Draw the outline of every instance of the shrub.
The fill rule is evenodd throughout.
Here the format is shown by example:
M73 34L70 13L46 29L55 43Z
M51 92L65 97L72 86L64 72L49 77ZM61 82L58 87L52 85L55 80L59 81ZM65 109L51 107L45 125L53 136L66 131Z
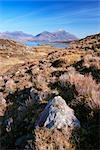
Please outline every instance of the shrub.
M100 107L100 85L98 84L96 84L95 79L94 81L91 75L86 76L88 75L82 75L74 71L72 72L67 73L69 74L65 74L60 77L60 81L63 86L67 85L67 83L69 83L73 86L74 85L76 90L78 94L77 96L80 97L80 100L82 100L83 99L85 104L92 109L99 109ZM79 100L79 98L77 99ZM81 98L82 97L82 99Z
M59 67L63 67L61 66L65 63L64 60L58 59L52 62L52 66L56 68Z
M74 131L72 135L72 140L73 144L76 148L77 149L82 149L82 150L86 149L90 150L99 149L99 121L100 97L100 84L97 84L95 80L94 81L91 75L85 76L87 75L82 75L77 72L71 67L68 71L68 73L61 75L60 79L60 83L62 87L67 87L69 83L72 87L76 88L75 89L71 91L73 92L75 96L74 95L75 99L73 98L69 104L75 111L75 113L77 117L80 121L81 125L81 129L80 129L79 133L75 133ZM77 139L77 135L79 136L78 141ZM68 95L68 93L65 94ZM77 91L76 93L74 92Z
M87 56L89 55L85 56L84 61L84 66L89 67L93 67L93 66L97 69L99 69L100 67L100 58L95 56L96 57L91 56Z

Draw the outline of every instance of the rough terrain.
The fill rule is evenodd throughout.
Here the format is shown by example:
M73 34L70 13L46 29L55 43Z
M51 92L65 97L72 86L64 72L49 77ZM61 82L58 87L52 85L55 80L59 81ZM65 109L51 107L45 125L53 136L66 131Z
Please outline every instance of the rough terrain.
M11 40L0 40L0 129L0 149L3 150L12 150L10 149L19 150L63 150L72 150L76 149L85 150L83 149L90 150L99 149L99 121L100 99L100 34L96 34L85 38L81 40L72 42L69 48L61 49L54 48L49 46L29 47L16 42Z

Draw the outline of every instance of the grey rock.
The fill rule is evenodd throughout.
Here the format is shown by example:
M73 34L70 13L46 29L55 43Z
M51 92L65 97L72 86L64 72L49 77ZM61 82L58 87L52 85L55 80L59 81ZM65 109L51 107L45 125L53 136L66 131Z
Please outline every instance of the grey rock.
M30 90L30 95L33 103L36 103L34 104L41 102L43 100L48 98L49 97L49 93L46 91L42 92L44 91L39 91L33 88Z
M50 100L44 110L40 115L35 124L36 129L38 127L56 128L59 129L66 127L64 128L69 128L69 127L73 129L73 128L78 127L80 127L80 123L78 119L76 118L74 114L74 110L72 109L68 106L63 98L59 96L54 97L52 100Z
M32 88L30 91L30 95L32 99L33 103L37 103L41 100L40 99L38 91Z
M6 129L7 132L10 132L12 128L13 124L13 118L11 117L9 118L5 121Z

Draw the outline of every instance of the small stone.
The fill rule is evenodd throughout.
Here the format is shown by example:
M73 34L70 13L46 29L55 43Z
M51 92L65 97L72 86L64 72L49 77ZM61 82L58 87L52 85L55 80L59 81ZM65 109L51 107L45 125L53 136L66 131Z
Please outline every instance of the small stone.
M39 103L40 99L39 96L38 91L32 88L30 91L30 95L32 99L33 103Z
M11 117L7 119L6 122L6 131L9 132L11 131L13 122L13 118Z
M50 93L49 95L48 91L37 91L37 90L32 88L30 91L30 96L32 100L31 101L36 104L43 101L44 100L46 100L49 96L50 98ZM52 95L52 94L51 93L51 95Z

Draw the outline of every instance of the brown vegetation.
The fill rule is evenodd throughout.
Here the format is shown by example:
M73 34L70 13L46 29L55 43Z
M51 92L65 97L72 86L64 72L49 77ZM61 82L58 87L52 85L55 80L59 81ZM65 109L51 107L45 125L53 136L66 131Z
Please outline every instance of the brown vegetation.
M99 46L100 40L100 34L91 36L79 41L75 41L69 48L65 49L59 49L51 47L47 47L43 46L31 48L27 47L13 41L5 40L0 40L0 44L3 48L0 49L0 98L0 125L1 129L0 136L1 149L26 149L33 150L35 149L42 150L51 149L49 150L71 149L90 150L99 149L99 122L100 100L100 61L99 56L100 50ZM76 116L80 120L81 127L79 131L73 131L73 134L68 133L69 139L62 130L57 130L59 129L52 130L44 128L35 129L35 124L36 120L39 115L44 109L48 101L56 95L60 95L66 102L74 111Z

